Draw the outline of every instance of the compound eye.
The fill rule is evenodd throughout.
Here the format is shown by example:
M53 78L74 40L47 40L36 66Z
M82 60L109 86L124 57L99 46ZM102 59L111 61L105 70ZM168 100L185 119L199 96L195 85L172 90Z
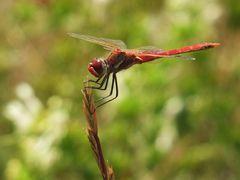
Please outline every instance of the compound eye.
M102 60L94 58L90 64L89 62L88 68L89 72L96 77L101 77L104 73L104 65Z

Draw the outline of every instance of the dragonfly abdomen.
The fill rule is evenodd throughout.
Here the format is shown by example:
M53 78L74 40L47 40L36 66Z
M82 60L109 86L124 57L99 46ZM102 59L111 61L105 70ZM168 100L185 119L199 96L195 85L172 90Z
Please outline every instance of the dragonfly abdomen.
M180 54L191 52L202 50L203 50L215 47L221 45L218 43L203 43L201 44L197 44L189 46L184 47L171 50L161 51L162 52L157 52L154 54L160 55L164 55L168 56Z

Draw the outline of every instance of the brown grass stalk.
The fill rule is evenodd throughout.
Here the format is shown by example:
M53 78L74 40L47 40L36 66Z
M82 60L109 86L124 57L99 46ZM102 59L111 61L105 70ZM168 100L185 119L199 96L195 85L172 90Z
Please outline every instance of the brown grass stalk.
M89 142L90 142L91 148L93 150L95 157L97 163L100 171L104 180L113 180L114 178L114 173L112 168L106 163L102 149L101 143L98 134L98 123L96 113L96 107L94 103L94 99L93 98L91 89L89 88L84 87L83 91L82 89L83 97L83 108L86 118L87 122L87 126L86 130ZM88 84L85 85L88 86Z

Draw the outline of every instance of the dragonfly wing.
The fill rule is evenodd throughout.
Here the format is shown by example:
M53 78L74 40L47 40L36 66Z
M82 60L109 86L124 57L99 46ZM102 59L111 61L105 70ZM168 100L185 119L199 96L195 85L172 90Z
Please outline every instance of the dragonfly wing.
M175 55L163 55L153 54L148 52L146 53L136 53L134 54L138 57L145 57L160 58L179 58L185 60L196 60L196 58L189 56Z
M83 40L93 43L103 46L106 50L112 50L118 48L122 49L126 49L126 46L124 42L120 40L116 40L104 38L100 38L88 35L84 35L73 33L68 33L68 35L70 35L72 37Z
M165 50L157 48L158 47L151 46L147 46L145 47L141 47L129 50L131 51L131 52L137 56L143 57L162 58L166 58L170 57L179 58L186 60L195 60L195 58L187 56L177 55L164 55L164 53L163 53Z
M142 52L160 52L165 50L163 50L153 46L143 46L145 47L140 47L132 49L131 50L133 51L140 52L144 53Z
M195 58L187 56L177 55L166 55L158 54L156 53L160 51L154 52L150 52L146 51L144 52L134 52L133 54L140 59L141 59L141 62L146 62L161 58L179 58L183 60L195 60Z

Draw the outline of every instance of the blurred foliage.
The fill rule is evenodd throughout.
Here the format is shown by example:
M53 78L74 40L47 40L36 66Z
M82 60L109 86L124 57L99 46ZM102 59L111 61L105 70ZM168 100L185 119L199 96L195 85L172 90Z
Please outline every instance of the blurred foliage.
M199 60L193 62L170 58L134 67L118 74L120 95L116 100L98 110L100 133L105 156L113 167L117 179L140 179L144 180L161 179L240 179L240 173L240 80L240 35L240 2L235 0L192 1L188 0L148 0L117 1L111 0L93 0L89 1L77 0L20 0L16 1L1 1L0 12L0 112L0 179L18 180L47 179L100 179L100 174L85 133L85 118L82 111L82 103L81 90L87 74L87 65L91 58L104 56L105 51L100 47L68 37L66 32L76 32L97 36L124 40L130 48L151 45L168 49L200 42L219 42L223 45L218 48L191 54Z

